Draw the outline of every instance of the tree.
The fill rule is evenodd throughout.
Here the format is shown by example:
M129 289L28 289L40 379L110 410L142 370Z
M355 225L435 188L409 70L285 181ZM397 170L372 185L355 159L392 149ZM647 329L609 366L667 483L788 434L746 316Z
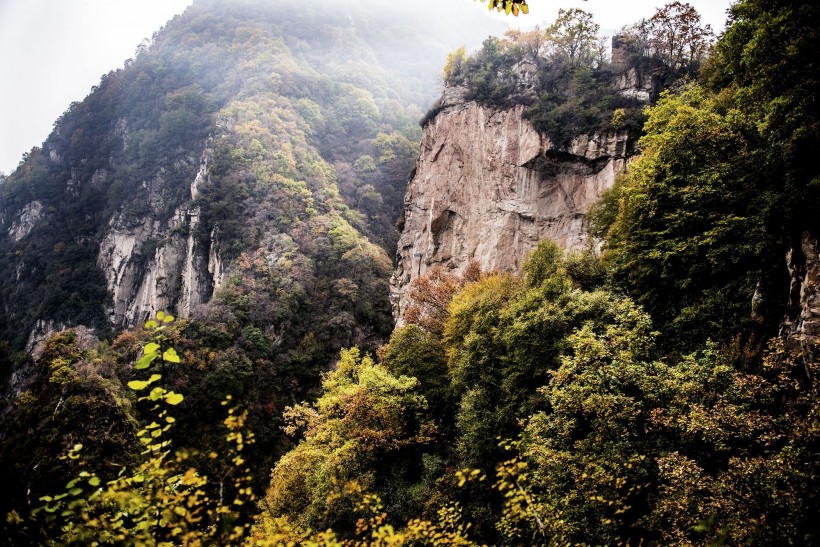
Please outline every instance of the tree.
M716 91L732 92L734 106L754 123L765 141L766 164L771 165L771 176L760 181L778 199L771 207L772 228L778 231L789 225L793 226L791 232L782 235L795 248L803 230L808 230L816 234L820 231L818 205L820 201L820 169L813 156L820 147L820 68L816 60L816 45L820 39L820 5L792 0L741 0L731 8L731 24L715 48L715 54L707 69L710 88Z
M559 12L556 20L545 32L557 58L572 67L583 66L595 66L602 60L604 52L604 46L598 35L601 26L594 22L592 14L578 8L562 9Z
M618 34L619 39L628 52L632 62L636 63L642 59L650 57L652 52L651 45L652 40L651 33L652 32L650 20L643 18L640 21L623 27Z
M461 72L467 57L465 46L462 45L448 54L443 71L443 83L446 85L452 83L454 76L458 76Z
M753 130L742 118L723 111L720 101L696 86L679 95L665 94L650 113L640 145L642 152L613 191L618 193L618 213L606 237L604 259L613 270L615 280L652 314L653 318L668 334L666 342L696 343L708 338L726 340L740 330L753 328L750 318L753 295L759 283L767 297L768 313L763 313L772 324L780 319L776 306L782 296L772 286L780 273L773 265L771 276L763 265L779 263L775 236L767 231L765 217L762 213L767 196L759 192L758 181L765 169ZM612 207L601 207L597 212L612 219Z
M350 534L353 508L350 496L342 492L344 485L351 481L383 495L389 504L407 503L406 493L398 490L390 479L398 480L407 458L418 447L430 442L435 431L427 415L427 401L418 391L418 380L405 376L396 376L367 356L362 356L357 348L342 351L338 367L324 378L322 395L314 405L302 404L287 408L285 414L288 424L285 431L291 434L304 433L304 438L294 449L279 460L273 470L270 486L266 497L270 514L275 517L285 516L303 528L324 529L332 525L339 533Z
M674 70L687 69L691 70L696 69L704 58L714 38L714 33L709 25L702 26L700 15L691 4L676 1L666 5L657 11L649 21L651 47L657 57L668 66Z
M440 266L436 266L427 274L413 280L409 289L409 294L412 304L405 310L403 318L406 323L418 325L429 332L440 336L444 328L444 323L449 314L448 308L453 297L457 293L468 284L477 281L482 277L478 262L472 261L468 265L463 274L459 276L447 273Z
M511 42L511 47L520 50L524 57L531 60L537 60L543 57L547 52L547 33L537 26L529 31L524 31L517 29L511 29L505 32L505 37Z

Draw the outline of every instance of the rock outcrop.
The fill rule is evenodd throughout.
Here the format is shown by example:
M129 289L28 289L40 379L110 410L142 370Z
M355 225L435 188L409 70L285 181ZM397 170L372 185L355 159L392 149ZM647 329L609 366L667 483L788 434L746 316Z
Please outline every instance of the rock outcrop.
M569 250L585 246L584 218L587 209L614 181L617 174L625 170L632 150L632 143L625 133L579 136L568 147L558 148L524 118L524 105L502 111L471 102L447 107L425 126L417 166L405 196L403 230L398 244L396 269L391 282L395 316L399 319L407 305L407 289L412 280L438 265L460 274L471 260L477 260L483 270L517 271L539 240L550 238Z
M799 247L795 246L788 254L787 261L791 277L790 315L784 322L784 327L787 343L803 352L808 356L816 355L820 349L820 238L804 232Z
M9 237L15 242L19 241L30 233L39 220L43 217L43 206L41 202L35 200L25 205L13 222L8 231Z
M217 230L212 230L210 241L202 241L198 236L200 224L200 210L192 201L177 208L171 218L165 223L148 218L126 221L120 213L111 218L108 230L101 243L97 264L105 275L113 304L108 312L112 325L125 327L139 324L157 311L174 309L179 316L188 317L197 305L207 302L222 280L223 269L219 256L219 244L216 238ZM195 200L201 187L207 183L210 151L206 150L202 155L200 169L190 187L191 199Z

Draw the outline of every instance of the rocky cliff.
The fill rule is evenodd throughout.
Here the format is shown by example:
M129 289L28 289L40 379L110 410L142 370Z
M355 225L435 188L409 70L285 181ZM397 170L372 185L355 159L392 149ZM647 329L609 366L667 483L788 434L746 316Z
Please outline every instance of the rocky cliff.
M799 350L809 359L820 351L820 240L807 232L802 235L801 242L789 251L787 261L791 279L791 285L789 306L790 310L783 324L784 332L788 345Z
M569 250L585 246L584 219L588 207L613 184L617 174L625 170L633 145L625 133L578 136L566 147L557 147L524 117L524 105L502 110L470 102L460 104L451 98L447 107L425 126L417 167L405 195L403 232L398 244L396 269L391 282L395 316L399 319L407 304L407 288L412 281L438 264L455 273L461 273L470 260L477 260L484 271L516 271L539 240L550 238Z
M202 155L199 170L190 187L191 201L180 205L169 220L164 223L149 217L126 221L120 213L113 216L101 243L97 263L105 276L112 302L108 312L109 319L114 326L134 326L159 310L175 309L181 317L188 317L195 306L208 301L213 292L221 283L223 274L216 231L212 231L209 240L204 242L196 237L200 223L201 208L193 204L202 186L207 183L210 152L207 148Z

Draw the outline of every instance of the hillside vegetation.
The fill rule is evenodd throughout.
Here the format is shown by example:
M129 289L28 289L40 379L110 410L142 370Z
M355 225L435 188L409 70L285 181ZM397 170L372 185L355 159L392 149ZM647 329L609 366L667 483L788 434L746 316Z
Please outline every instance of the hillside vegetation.
M569 253L543 240L519 273L481 272L473 263L461 277L436 268L411 286L415 304L394 330L387 297L389 222L403 188L399 173L411 167L418 129L389 77L347 65L368 52L347 42L354 33L330 31L337 10L270 12L249 5L223 12L203 1L172 23L126 69L107 77L90 99L127 86L133 71L158 63L142 77L157 78L163 63L186 61L226 55L223 73L206 71L164 93L152 125L133 125L100 153L114 171L119 159L146 149L164 159L164 178L179 170L180 184L159 202L134 190L134 209L172 203L196 167L174 143L180 132L213 148L211 179L199 198L206 233L218 226L232 267L226 284L187 320L158 313L142 328L124 331L109 341L90 343L83 328L52 336L35 362L27 388L7 404L0 450L7 543L26 544L485 545L816 545L820 487L818 339L797 319L816 269L804 253L820 239L820 171L811 154L820 147L816 51L820 7L787 0L739 0L731 11L730 25L708 52L693 41L678 58L651 31L664 17L685 26L693 13L677 1L628 29L630 68L665 72L667 89L640 115L608 88L614 76L592 40L570 55L561 47L562 17L594 24L582 11L564 11L546 34L489 39L472 56L457 50L446 64L445 77L480 102L528 101L531 119L554 140L567 118L584 117L572 131L609 130L619 109L641 135L638 155L590 213L590 249ZM51 161L47 141L1 188L55 205L57 185L42 173L85 165ZM93 210L55 231L70 234L106 211L107 192L82 192L70 205ZM523 96L505 87L511 67L534 62L542 79ZM60 119L52 139L72 139L86 117L83 102ZM28 327L39 293L23 301L6 328ZM38 268L66 268L61 250L40 248ZM71 254L93 271L93 229ZM7 252L45 240L41 223ZM311 43L341 39L345 54ZM212 48L197 29L224 40Z

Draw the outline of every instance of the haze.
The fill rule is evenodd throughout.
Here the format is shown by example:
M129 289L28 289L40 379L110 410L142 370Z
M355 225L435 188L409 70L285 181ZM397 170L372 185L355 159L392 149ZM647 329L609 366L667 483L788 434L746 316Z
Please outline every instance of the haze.
M0 129L0 171L8 173L16 167L23 153L42 142L51 130L53 123L66 109L71 102L82 100L105 73L123 65L143 40L147 39L167 21L190 5L192 0L10 0L0 0ZM531 14L517 18L508 17L504 19L513 26L529 27L554 20L559 8L577 7L592 12L603 29L613 30L653 14L657 5L663 5L662 0L637 0L626 3L609 0L531 0ZM716 31L722 30L730 0L689 0ZM485 5L472 0L449 0L464 4L465 9L486 9ZM369 0L391 2L397 0Z

